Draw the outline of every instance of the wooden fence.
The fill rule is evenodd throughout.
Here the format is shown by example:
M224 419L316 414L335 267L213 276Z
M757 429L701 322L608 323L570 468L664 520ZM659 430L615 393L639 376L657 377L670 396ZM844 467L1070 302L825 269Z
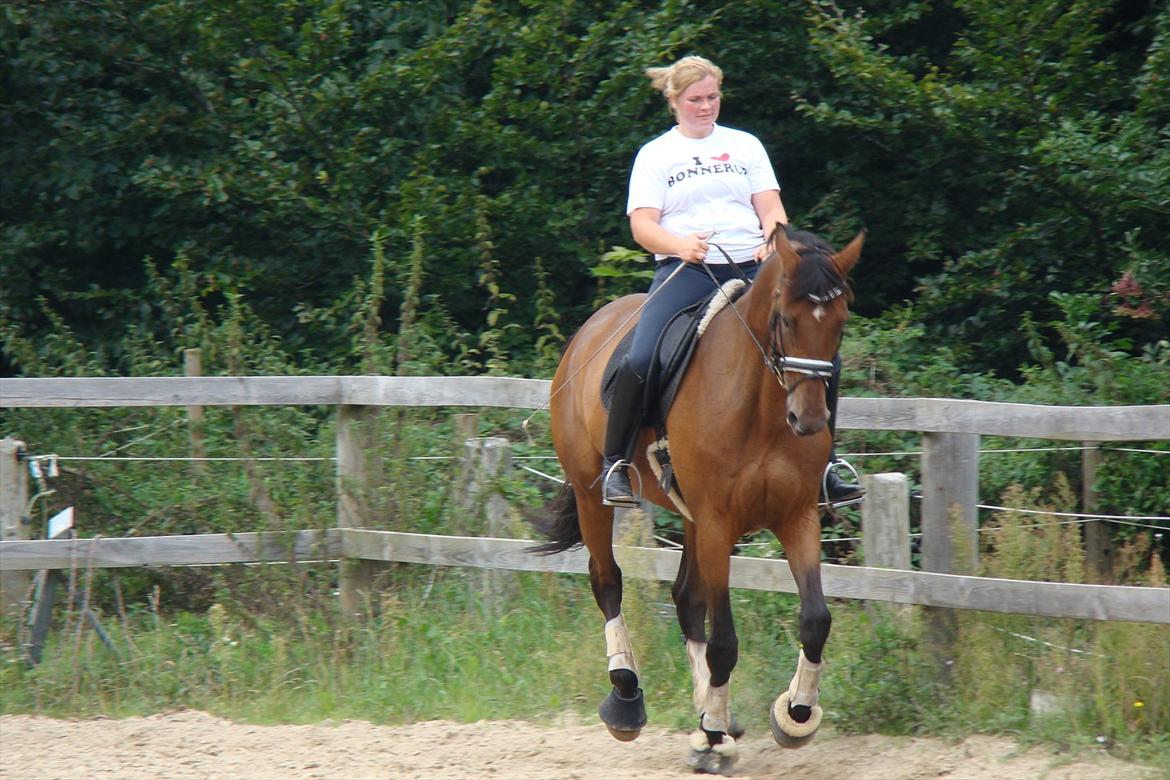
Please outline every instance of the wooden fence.
M363 406L443 406L541 408L550 390L548 381L494 377L424 377L335 376L329 377L273 377L0 379L0 407L60 408L154 406L330 405L337 407L338 529L275 535L251 534L112 539L28 540L19 518L0 507L4 525L0 545L0 575L70 566L114 567L350 558L367 561L401 561L498 569L585 572L584 552L545 558L525 554L526 540L432 536L362 529L360 512L362 445L354 431L363 417ZM988 435L1086 442L1170 440L1170 406L1061 407L938 399L842 398L839 411L839 428L918 431L922 438L922 572L870 567L824 566L825 592L830 596L1057 617L1170 623L1170 589L1012 581L968 576L957 569L974 561L980 435ZM786 561L735 557L732 569L733 587L796 592ZM645 576L670 580L677 569L678 551L634 547L627 550ZM872 481L862 519L904 515L888 511L890 503L902 505L905 483ZM361 578L343 567L342 604L365 586Z

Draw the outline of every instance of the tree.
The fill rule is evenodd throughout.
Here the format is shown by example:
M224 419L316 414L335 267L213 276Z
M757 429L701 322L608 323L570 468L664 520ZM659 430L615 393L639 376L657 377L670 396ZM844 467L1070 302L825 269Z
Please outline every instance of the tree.
M540 336L530 325L557 310L567 333L590 312L599 291L590 271L612 245L632 245L623 211L629 167L637 147L669 125L669 114L642 72L696 51L715 58L726 70L724 123L758 133L773 157L793 221L840 242L864 225L871 230L857 286L859 312L873 315L909 299L935 340L956 346L963 369L1013 370L1025 340L1018 322L1059 317L1048 292L1111 294L1133 351L1158 337L1170 290L1162 233L1170 201L1166 74L1170 33L1164 8L1149 0L1041 0L1037 2L886 0L864 4L688 1L472 0L420 3L367 0L66 0L9 4L0 20L0 42L5 56L0 241L5 317L28 330L49 326L40 298L116 371L126 323L146 323L154 302L143 297L148 257L163 274L179 260L202 280L197 294L212 298L239 293L290 349L317 361L342 360L348 340L343 312L369 267L369 235L383 236L387 263L383 321L391 330L412 275L412 247L424 246L416 323L447 348L453 366L470 371L533 352ZM640 287L643 282L604 279L606 294Z
M834 77L831 92L799 95L802 113L834 137L846 137L834 166L840 173L825 201L860 213L889 240L879 251L900 253L918 280L918 311L936 336L951 344L978 344L967 353L970 367L1012 371L1024 342L1018 325L1027 312L1046 318L1057 314L1048 296L1053 291L1095 292L1103 297L1126 270L1140 275L1165 312L1166 269L1170 254L1154 225L1165 222L1170 202L1170 149L1167 145L1166 102L1164 83L1168 23L1152 4L1105 5L1087 0L1050 0L1027 4L971 0L953 4L906 3L877 18L859 10L849 14L831 2L818 5L811 41ZM913 48L892 43L936 20L955 37L948 47ZM1137 342L1154 341L1158 328L1138 322L1133 329Z

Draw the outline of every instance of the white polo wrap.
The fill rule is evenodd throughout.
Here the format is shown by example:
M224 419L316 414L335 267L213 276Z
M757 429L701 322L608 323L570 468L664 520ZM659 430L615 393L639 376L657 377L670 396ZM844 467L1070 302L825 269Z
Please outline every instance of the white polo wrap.
M700 723L703 729L708 731L727 732L730 726L729 701L729 682L721 686L709 686L706 698L706 702Z
M819 681L823 664L810 662L806 657L802 649L799 656L797 670L788 689L789 701L792 706L807 706L812 707L818 704Z
M706 658L707 643L688 639L685 643L692 673L693 693L693 701L697 714L701 714L705 708L710 678L710 673Z
M706 733L701 729L697 729L689 735L690 746L695 753L713 752L732 761L738 760L738 747L734 738L729 734L724 734L720 743L711 746Z
M626 669L638 674L638 670L634 656L628 630L623 615L619 613L619 615L605 624L606 653L609 659L608 670Z

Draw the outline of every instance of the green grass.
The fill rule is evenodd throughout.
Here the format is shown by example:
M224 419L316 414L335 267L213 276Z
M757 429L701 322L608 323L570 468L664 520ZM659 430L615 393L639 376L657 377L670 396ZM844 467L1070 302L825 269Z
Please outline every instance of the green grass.
M262 602L255 579L221 576L219 598L206 612L161 615L148 608L102 619L117 644L118 659L97 641L93 632L62 625L52 632L42 665L31 670L18 658L9 624L0 671L0 712L68 717L141 715L181 706L253 723L311 723L331 719L358 719L387 724L427 720L529 719L538 721L570 709L589 719L608 690L601 617L583 576L528 573L505 573L503 595L493 606L483 603L482 571L400 565L376 610L358 625L341 623L330 595L291 597L278 617L248 605ZM941 676L922 643L921 610L836 601L821 693L828 721L837 731L960 736L978 731L1010 734L1024 742L1056 743L1068 749L1096 746L1100 735L1122 756L1168 767L1166 699L1170 634L1164 626L1048 620L967 612L958 619L954 661ZM736 716L753 734L768 733L767 709L796 669L798 600L793 596L735 590L733 598L741 656L731 685ZM627 579L625 608L640 662L650 722L658 727L691 728L690 672L665 583ZM1029 712L1029 693L1034 687L1065 696L1069 710L1039 719ZM1095 653L1080 655L1022 639L1021 634Z

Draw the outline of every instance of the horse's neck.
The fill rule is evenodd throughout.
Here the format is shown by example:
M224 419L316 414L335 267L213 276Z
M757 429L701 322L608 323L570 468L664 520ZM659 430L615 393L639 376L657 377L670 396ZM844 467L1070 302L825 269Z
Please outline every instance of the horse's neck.
M779 283L782 270L779 257L774 253L761 267L750 289L744 296L744 318L757 341L767 350L770 336L769 330L774 294Z
M770 322L774 292L780 280L781 267L779 259L774 256L762 265L750 288L736 305L741 317L721 312L722 317L726 320L725 329L721 337L735 341L719 351L729 360L740 363L736 372L736 384L745 392L750 388L759 388L761 392L772 393L778 386L771 372L764 363L770 352Z

